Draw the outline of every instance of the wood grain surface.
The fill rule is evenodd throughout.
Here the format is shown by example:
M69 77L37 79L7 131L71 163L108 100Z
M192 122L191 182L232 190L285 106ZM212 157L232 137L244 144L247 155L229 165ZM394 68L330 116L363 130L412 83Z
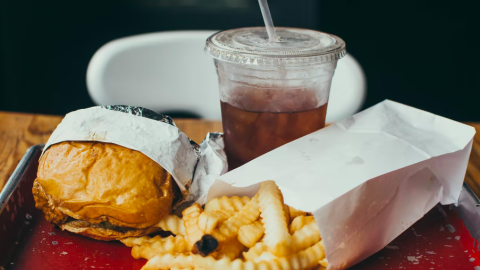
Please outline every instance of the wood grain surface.
M476 134L473 141L473 144L469 161L465 178L465 181L478 197L480 197L480 123L466 123L476 128Z
M46 143L50 135L63 118L59 116L36 115L30 114L0 112L0 190L1 190L28 148L37 144ZM176 126L185 133L191 139L198 143L202 141L208 132L222 131L221 121L212 121L193 119L175 119ZM478 196L480 196L480 123L466 123L476 128L477 132L475 137L466 175L465 180Z
M18 163L28 148L36 144L45 143L62 118L58 116L52 116L12 113L6 113L0 112L0 191L15 169Z
M59 116L36 115L31 114L0 112L0 190L1 190L15 169L19 161L25 153L28 148L37 144L46 143L50 135L63 118ZM221 121L213 121L190 119L174 119L177 127L185 133L191 139L198 143L202 141L208 132L222 131Z

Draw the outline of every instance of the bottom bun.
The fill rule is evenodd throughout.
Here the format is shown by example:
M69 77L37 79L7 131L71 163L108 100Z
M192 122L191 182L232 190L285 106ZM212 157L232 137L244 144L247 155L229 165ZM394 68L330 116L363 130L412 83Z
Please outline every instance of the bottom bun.
M152 227L141 229L130 228L113 226L114 225L102 223L98 224L93 224L86 221L78 220L67 220L67 222L58 226L63 230L66 230L74 233L82 235L99 240L107 241L118 240L129 237L133 237L147 235L162 230L157 227Z

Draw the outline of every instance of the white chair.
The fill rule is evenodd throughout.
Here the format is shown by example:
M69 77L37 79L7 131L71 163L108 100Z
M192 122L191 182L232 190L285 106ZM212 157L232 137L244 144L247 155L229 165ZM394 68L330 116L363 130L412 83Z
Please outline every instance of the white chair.
M185 111L199 116L203 118L217 120L221 119L217 77L212 59L203 52L206 38L217 31L173 31L139 35L123 38L112 41L101 47L92 58L87 69L87 85L89 93L94 102L100 105L123 104L146 107L159 112L166 112ZM327 122L337 121L353 114L359 110L363 103L366 92L366 83L364 74L361 67L351 55L348 55L339 61L334 76L328 108Z

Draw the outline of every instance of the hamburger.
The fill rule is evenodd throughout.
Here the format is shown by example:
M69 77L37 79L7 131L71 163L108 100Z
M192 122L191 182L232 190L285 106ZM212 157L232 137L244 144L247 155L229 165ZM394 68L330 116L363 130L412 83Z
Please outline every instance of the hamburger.
M33 186L33 193L37 208L42 209L48 221L54 223L64 230L100 240L116 240L128 237L145 235L160 230L156 225L163 217L169 214L175 197L182 197L170 173L157 163L142 153L115 144L100 142L75 142L69 141L55 144L46 150L40 160L36 179Z

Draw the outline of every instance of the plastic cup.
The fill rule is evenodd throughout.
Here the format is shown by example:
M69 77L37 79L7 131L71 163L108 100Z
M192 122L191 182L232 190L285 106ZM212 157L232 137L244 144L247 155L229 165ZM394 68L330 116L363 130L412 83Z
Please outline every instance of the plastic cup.
M324 127L330 88L337 61L346 54L345 41L333 35L312 30L276 27L277 42L268 42L268 36L264 27L229 30L217 33L208 38L206 42L205 52L213 57L218 75L223 128L225 135L225 147L230 171L280 146Z

